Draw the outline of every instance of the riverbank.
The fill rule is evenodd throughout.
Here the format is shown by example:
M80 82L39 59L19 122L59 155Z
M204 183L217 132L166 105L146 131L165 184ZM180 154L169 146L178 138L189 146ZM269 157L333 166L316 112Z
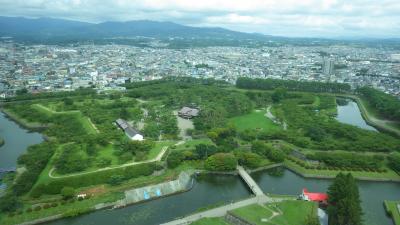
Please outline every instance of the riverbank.
M391 121L383 120L376 117L373 113L368 110L367 103L358 96L346 94L335 94L335 96L340 97L347 98L351 99L356 102L360 110L362 116L368 125L372 126L381 131L387 132L396 135L400 137L400 129L397 128L393 125L387 124L392 122Z
M24 119L21 118L13 112L9 110L2 108L1 107L0 111L8 118L16 123L22 127L31 131L40 131L46 128L48 127L44 124L37 123L33 122L29 122Z
M189 171L187 172L182 172L173 180L175 178L163 174L160 178L168 178L172 179L161 183L152 184L142 187L127 189L121 195L121 191L111 192L99 197L93 197L80 201L73 201L72 203L60 204L54 208L44 208L38 211L33 210L29 212L25 209L26 212L10 216L3 215L0 219L1 224L8 225L13 225L17 224L22 225L31 225L45 223L69 217L74 217L100 210L107 209L114 209L126 207L132 205L154 200L165 197L178 194L189 191L193 188L194 183L192 176L195 171Z
M389 216L392 218L395 225L400 225L400 201L389 201L385 200L384 203L385 209Z

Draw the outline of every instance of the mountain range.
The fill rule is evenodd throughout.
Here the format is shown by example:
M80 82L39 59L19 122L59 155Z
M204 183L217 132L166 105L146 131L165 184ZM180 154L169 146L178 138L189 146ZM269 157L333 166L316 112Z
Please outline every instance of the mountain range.
M145 20L130 21L124 22L114 22L92 23L50 18L44 18L32 19L20 17L0 17L0 36L9 36L15 39L26 39L30 38L43 40L55 38L70 38L81 39L127 37L138 37L136 36L159 38L171 38L175 37L188 38L223 38L246 39L256 39L261 38L265 35L238 32L216 27L194 27L182 25L170 22L161 22Z

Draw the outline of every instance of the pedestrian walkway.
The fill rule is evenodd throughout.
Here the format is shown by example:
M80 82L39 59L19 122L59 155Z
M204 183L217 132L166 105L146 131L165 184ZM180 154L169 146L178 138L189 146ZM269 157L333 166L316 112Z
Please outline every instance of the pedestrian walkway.
M258 185L252 178L245 170L242 166L237 166L237 169L240 176L245 182L249 187L251 191L252 191L254 195L259 196L263 196L264 194L260 187Z

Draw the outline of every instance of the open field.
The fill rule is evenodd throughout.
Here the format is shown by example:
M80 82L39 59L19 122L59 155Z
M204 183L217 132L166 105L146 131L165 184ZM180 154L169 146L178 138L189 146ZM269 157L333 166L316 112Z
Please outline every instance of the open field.
M231 213L252 223L259 225L273 224L288 225L304 225L304 222L309 215L316 216L317 210L317 204L312 202L301 201L295 200L289 200L276 203L272 203L264 205L258 205L256 204L233 210Z
M241 131L248 129L269 130L275 130L279 129L279 126L275 124L269 119L265 116L266 112L263 110L256 110L249 114L241 116L231 118L229 121L233 123L238 130Z
M394 222L395 225L400 225L400 201L386 201L384 202L386 210L392 218Z

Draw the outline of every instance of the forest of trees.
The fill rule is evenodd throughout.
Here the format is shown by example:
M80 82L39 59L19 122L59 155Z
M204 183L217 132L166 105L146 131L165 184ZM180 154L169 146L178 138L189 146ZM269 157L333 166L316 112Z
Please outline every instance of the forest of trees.
M328 193L328 207L327 211L329 216L328 225L362 225L363 223L362 216L363 214L361 206L361 202L358 188L357 184L355 180L351 174L347 174L339 173L336 177L333 182L329 188Z
M236 82L236 86L239 88L250 89L269 90L273 90L277 88L284 88L290 91L295 91L318 92L343 93L350 93L351 89L350 85L346 84L338 83L330 83L303 81L286 80L272 79L260 79L262 78L254 79L243 77L239 77Z
M367 101L372 108L373 108L386 118L398 121L400 121L400 100L393 96L380 91L370 87L364 87L356 89L357 93L363 97L363 100Z

